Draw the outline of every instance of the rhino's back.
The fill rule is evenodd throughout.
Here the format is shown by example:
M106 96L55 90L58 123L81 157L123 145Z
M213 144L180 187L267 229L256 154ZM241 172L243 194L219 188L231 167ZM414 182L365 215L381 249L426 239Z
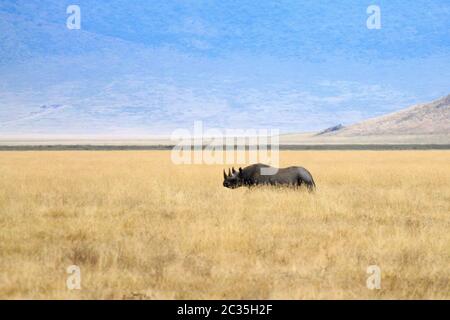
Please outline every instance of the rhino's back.
M284 182L290 181L296 177L298 173L294 167L278 169L265 164L258 163L247 167L243 170L243 176L246 181L256 183ZM275 173L271 175L269 174L263 174L262 171L263 168L267 169L269 168L273 168Z
M258 183L274 182L285 183L294 183L300 179L306 182L313 182L312 176L306 168L298 166L292 166L284 168L279 168L274 175L265 175L261 173L261 168L274 168L270 166L265 164L254 164L243 169L244 179Z
M245 180L252 180L256 182L263 180L267 180L264 178L268 176L266 176L261 174L261 169L264 168L270 168L271 166L265 164L257 163L259 164L254 164L247 167L243 169L243 176Z

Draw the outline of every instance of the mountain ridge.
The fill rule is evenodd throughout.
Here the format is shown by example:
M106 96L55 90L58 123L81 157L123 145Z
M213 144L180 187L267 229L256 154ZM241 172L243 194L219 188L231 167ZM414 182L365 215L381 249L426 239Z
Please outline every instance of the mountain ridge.
M373 118L368 119L358 123L344 127L339 129L326 132L322 132L321 136L362 136L385 135L410 135L425 134L429 135L436 134L450 134L450 94L431 102L414 105L398 111Z

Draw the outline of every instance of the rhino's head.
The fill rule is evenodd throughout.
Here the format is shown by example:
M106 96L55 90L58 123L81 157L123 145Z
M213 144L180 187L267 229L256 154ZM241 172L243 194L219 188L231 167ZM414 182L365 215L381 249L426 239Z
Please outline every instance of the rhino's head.
M242 172L242 168L239 168L239 171L237 171L233 168L232 167L232 171L228 170L228 176L225 171L226 170L223 171L224 179L223 186L227 188L231 188L232 189L237 188L243 185Z

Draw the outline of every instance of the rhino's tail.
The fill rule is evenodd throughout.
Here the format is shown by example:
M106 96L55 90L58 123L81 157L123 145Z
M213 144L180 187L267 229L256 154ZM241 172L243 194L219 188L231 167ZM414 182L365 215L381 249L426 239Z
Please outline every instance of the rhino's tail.
M316 185L314 180L310 172L308 170L307 172L309 176L308 179L309 181L306 182L307 187L310 192L314 191L316 189Z
M298 181L299 186L303 184L304 183L310 192L314 191L316 187L315 181L314 180L311 174L308 170L304 168L300 168L299 172Z
M316 185L314 180L312 176L310 176L311 179L307 184L309 191L314 191L316 189Z

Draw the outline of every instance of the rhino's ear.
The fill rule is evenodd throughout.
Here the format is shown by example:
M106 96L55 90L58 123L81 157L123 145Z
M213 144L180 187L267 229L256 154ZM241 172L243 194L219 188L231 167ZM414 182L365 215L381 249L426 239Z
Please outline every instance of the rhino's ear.
M231 171L232 170L228 169L228 176L231 176Z
M232 167L232 173L235 174L236 172L237 171L233 168L235 167Z
M241 167L239 169L239 174L242 175L242 171L243 171Z
M223 170L223 173L224 179L227 179L227 176L225 170Z

